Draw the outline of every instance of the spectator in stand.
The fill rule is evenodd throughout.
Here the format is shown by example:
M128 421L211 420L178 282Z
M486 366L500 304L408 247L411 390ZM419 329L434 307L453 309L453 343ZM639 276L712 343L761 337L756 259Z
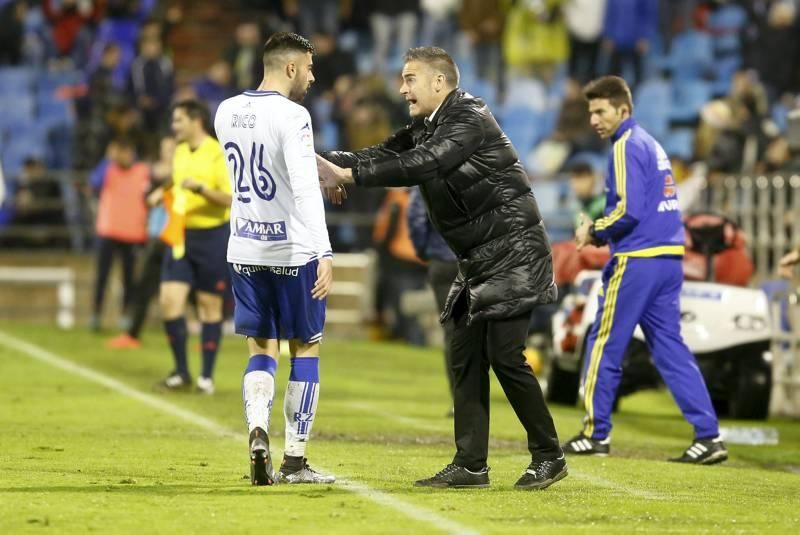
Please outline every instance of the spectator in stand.
M88 60L92 39L92 26L100 21L101 11L97 1L89 0L42 0L42 10L52 29L52 43L56 58L70 58L76 68L82 68Z
M459 14L460 26L466 37L471 47L471 51L475 61L478 77L485 80L494 81L498 86L502 83L503 67L503 56L501 50L500 42L504 27L507 10L506 2L502 0L462 0Z
M146 133L154 135L160 132L166 127L165 123L174 90L174 72L172 61L164 54L162 40L151 38L140 42L140 53L131 66L130 80L129 84L131 95L142 116L142 125ZM146 154L149 158L155 151L147 150ZM154 139L153 135L147 139Z
M353 0L283 0L285 16L296 20L297 27L300 34L307 37L319 32L327 33L331 35L339 35L339 19L341 11L347 11L351 6Z
M243 22L236 27L235 34L235 42L224 52L224 59L230 66L233 73L234 87L241 92L248 89L255 89L263 77L262 44L260 30L258 24L254 22Z
M172 160L176 144L173 137L166 136L161 140L159 160L152 165L152 178L151 185L147 198L147 203L150 209L148 216L148 241L142 254L130 313L131 321L126 331L118 336L107 341L106 347L113 349L141 348L140 336L152 299L158 292L160 285L160 273L166 246L160 239L166 220L167 215L163 203L163 187L171 182Z
M24 32L24 20L29 6L25 0L17 0L0 7L0 65L17 65L21 63L22 59Z
M319 32L311 36L312 43L315 49L314 73L315 81L310 90L317 95L321 95L327 98L337 82L341 77L352 76L357 73L356 61L352 52L340 49L333 34Z
M426 46L437 46L449 50L455 49L454 44L457 16L460 0L421 0L422 21L421 36L421 43Z
M658 0L607 0L603 32L603 47L609 56L609 63L608 74L612 74L625 77L632 89L642 80L643 60L649 49L652 37L656 35L658 24ZM626 67L631 67L633 71L633 76L625 75Z
M413 46L415 42L418 23L419 0L395 0L391 2L377 0L373 0L373 5L370 11L370 25L374 42L374 51L373 72L381 73L391 69L391 54L393 47L398 56ZM395 48L391 45L395 43Z
M101 315L107 280L111 268L113 256L117 254L121 256L123 272L123 316L127 312L132 296L134 258L135 246L145 242L147 237L147 209L145 198L150 182L150 171L146 164L137 160L134 143L128 139L115 139L109 148L109 161L106 165L100 164L92 175L92 186L99 194L96 230L98 240L96 281L93 313L89 327L94 331L99 331L101 327Z
M748 12L750 22L744 33L744 41L745 63L757 71L766 88L770 102L774 102L785 94L800 91L800 68L797 63L800 58L800 18L797 4L792 0L757 0L742 3Z
M562 0L540 0L535 2L522 2L514 4L511 8L507 19L503 39L503 51L506 63L512 75L522 77L535 76L547 84L553 81L558 66L568 60L569 46L564 18L561 9Z
M402 297L406 292L424 289L426 268L416 254L409 233L409 228L406 214L410 199L410 190L406 188L390 188L385 191L384 201L376 216L373 232L373 239L378 251L378 268L376 305L379 316L390 329L392 338L402 340L414 345L424 345L425 341L424 333L416 318L404 312L401 305Z
M584 85L597 76L596 65L599 57L600 41L605 15L606 0L567 0L563 6L565 19L569 35L570 48L569 65L569 75L580 84Z
M65 222L65 213L61 187L56 178L49 174L43 162L37 158L29 157L25 161L12 189L13 197L10 204L12 212L10 223L21 230L19 235L6 237L3 241L4 245L11 246L38 247L43 246L48 247L68 245L67 238L63 233L53 232L52 227L62 227Z
M564 96L551 140L568 144L571 153L587 151L592 152L599 152L604 149L605 143L597 138L593 131L589 122L589 115L586 105L585 99L582 94L582 85L573 79L567 79L564 90Z
M77 101L78 121L76 136L78 166L82 168L90 168L96 165L102 157L105 146L104 140L109 139L107 121L109 115L113 109L122 105L127 99L122 87L115 85L113 74L120 60L120 50L118 46L112 43L107 45L104 49L99 67L89 76L87 95Z
M590 164L583 162L577 162L571 166L569 171L570 179L570 186L575 196L577 203L576 211L575 215L576 227L580 226L581 214L592 220L602 217L605 209L606 200L605 195L598 187L600 184L597 174L594 169Z
M214 117L216 113L217 108L221 102L231 96L233 92L231 87L232 77L230 66L224 61L217 61L211 65L204 76L193 81L191 85L194 91L194 97L203 101L209 110L210 117Z

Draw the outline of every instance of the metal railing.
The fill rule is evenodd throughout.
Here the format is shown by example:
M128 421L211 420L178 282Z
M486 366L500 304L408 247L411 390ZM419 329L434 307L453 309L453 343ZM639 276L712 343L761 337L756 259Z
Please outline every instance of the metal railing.
M704 208L726 216L738 224L748 238L748 247L753 259L758 279L774 278L775 269L780 258L793 247L800 244L800 175L785 175L777 174L769 176L728 176L716 184L706 184L704 195Z

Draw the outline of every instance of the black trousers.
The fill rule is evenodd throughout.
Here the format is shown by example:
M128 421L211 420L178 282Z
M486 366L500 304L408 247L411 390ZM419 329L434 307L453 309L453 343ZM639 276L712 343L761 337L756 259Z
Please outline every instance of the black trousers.
M583 41L570 34L570 55L568 65L569 75L583 85L595 78L596 72L596 66L599 54L600 44L599 38L593 41Z
M433 290L436 302L438 312L441 313L444 308L447 296L454 280L458 273L458 265L455 261L450 262L435 260L430 260L428 267L428 281ZM452 342L454 327L453 321L447 321L443 326L445 368L450 392L452 397L454 393L454 386L455 382L453 373L452 362Z
M534 460L548 460L560 457L562 453L553 421L546 404L539 384L523 355L530 313L506 319L477 321L467 326L467 302L463 292L456 304L450 321L454 323L452 346L453 371L455 380L454 413L454 432L457 451L452 463L476 471L487 465L489 432L490 386L489 370L491 366L507 398L527 433L528 448Z
M94 298L94 316L99 317L102 309L108 277L111 269L113 256L119 255L122 261L123 277L123 311L126 312L131 300L136 244L123 242L107 238L99 237L97 243L97 257L96 280Z
M131 305L131 324L127 332L134 338L138 338L146 317L150 302L158 292L161 280L162 259L167 246L158 238L150 238L143 252L139 268L139 276L135 285L135 290Z

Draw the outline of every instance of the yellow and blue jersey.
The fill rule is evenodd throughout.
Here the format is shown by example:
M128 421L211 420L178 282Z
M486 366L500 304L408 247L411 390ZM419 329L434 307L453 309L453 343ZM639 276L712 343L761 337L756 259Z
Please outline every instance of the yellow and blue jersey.
M190 178L203 184L205 188L231 193L231 183L223 150L218 141L208 136L193 151L185 141L177 145L173 161L173 193L175 198L173 210L185 215L185 229L200 229L217 227L228 222L230 218L230 207L219 205L210 201L203 196L183 188L181 184L184 179Z
M606 208L603 216L594 222L594 236L600 240L609 242L612 254L617 256L646 257L684 255L684 231L677 198L677 187L673 176L669 159L660 144L631 118L624 120L611 138L613 150L610 156L606 181Z

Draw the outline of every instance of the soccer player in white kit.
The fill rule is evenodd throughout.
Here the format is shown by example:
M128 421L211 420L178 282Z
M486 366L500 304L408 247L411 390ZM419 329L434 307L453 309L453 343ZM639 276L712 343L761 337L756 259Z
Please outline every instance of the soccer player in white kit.
M312 71L313 46L305 38L293 33L275 33L264 45L264 78L259 88L225 100L217 109L214 128L225 153L233 188L230 236L227 253L235 302L234 318L236 333L245 335L250 356L243 380L242 391L249 434L252 484L295 483L333 483L336 478L313 471L305 459L305 448L314 421L319 395L319 359L327 296L332 283L332 255L316 164L311 121L308 111L300 104L314 78ZM281 338L290 340L291 370L284 400L285 432L284 457L278 472L274 472L268 437L271 410L275 391L275 375Z

